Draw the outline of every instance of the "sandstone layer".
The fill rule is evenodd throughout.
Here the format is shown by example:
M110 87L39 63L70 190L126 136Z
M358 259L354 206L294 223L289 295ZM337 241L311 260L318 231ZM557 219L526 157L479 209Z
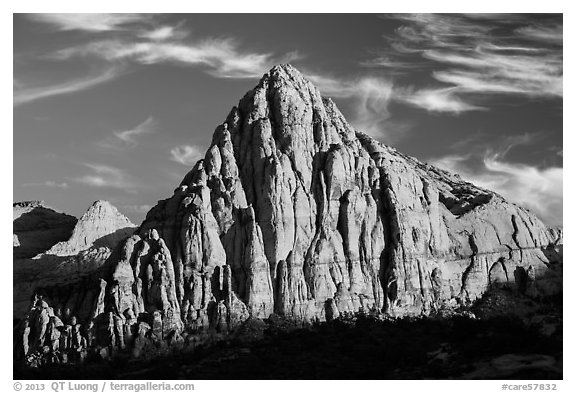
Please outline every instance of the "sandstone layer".
M471 304L493 286L507 286L535 297L561 292L561 232L548 229L535 215L495 193L469 183L455 175L408 157L351 128L330 98L326 98L292 66L284 65L273 68L254 89L248 92L214 132L212 143L205 155L185 177L172 196L151 209L142 225L105 263L95 278L76 289L84 300L70 303L68 321L53 322L54 309L63 306L54 290L46 290L29 312L26 327L18 333L28 345L17 350L28 355L37 347L52 345L44 332L49 324L65 323L73 330L76 325L88 344L81 348L131 349L137 357L148 341L182 342L182 337L203 329L229 331L249 318L265 318L275 314L302 321L327 320L348 312L375 310L395 317L422 315Z

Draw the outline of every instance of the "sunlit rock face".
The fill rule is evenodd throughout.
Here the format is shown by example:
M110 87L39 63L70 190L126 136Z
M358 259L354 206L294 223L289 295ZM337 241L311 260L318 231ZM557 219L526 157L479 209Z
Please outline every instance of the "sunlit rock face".
M83 323L101 326L102 339L118 347L132 345L139 354L147 336L177 342L182 334L210 328L227 332L250 317L267 318L273 313L304 321L326 320L347 312L373 309L393 316L426 315L441 308L451 308L472 303L493 286L508 286L536 297L561 292L561 234L548 228L530 212L503 199L500 195L465 182L457 175L421 163L351 128L330 98L326 98L291 65L276 66L231 110L224 123L216 128L212 142L205 155L185 177L172 196L153 207L136 233L123 242L86 286L94 301ZM30 313L51 312L50 291L36 302Z

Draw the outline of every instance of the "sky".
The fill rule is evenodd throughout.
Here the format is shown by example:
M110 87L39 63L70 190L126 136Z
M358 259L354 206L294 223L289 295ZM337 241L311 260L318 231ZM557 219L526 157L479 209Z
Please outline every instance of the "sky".
M563 17L559 14L158 14L15 14L13 21L13 201L42 200L56 209L79 217L96 199L107 199L138 225L156 201L170 197L182 178L205 153L215 129L244 94L275 64L291 63L319 88L324 96L332 97L348 121L358 130L421 160L460 174L466 180L495 191L532 211L551 226L562 225L563 145Z

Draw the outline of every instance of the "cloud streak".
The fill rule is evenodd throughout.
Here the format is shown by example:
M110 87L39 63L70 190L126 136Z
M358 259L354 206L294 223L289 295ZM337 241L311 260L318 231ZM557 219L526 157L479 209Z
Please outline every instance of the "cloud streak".
M353 79L342 78L310 72L304 72L307 78L316 85L322 94L332 97L350 99L354 110L353 117L350 121L353 126L360 131L377 138L383 138L390 142L397 137L396 132L400 130L405 131L405 127L401 127L396 123L393 130L388 121L390 114L388 107L390 103L395 97L395 91L392 81L384 78L369 76Z
M101 84L111 81L120 75L120 69L117 67L111 67L103 70L99 73L68 81L57 84L41 86L30 86L18 81L14 86L13 105L16 107L24 104L51 97L70 94L86 90Z
M114 188L123 190L127 192L133 192L136 187L136 185L132 178L122 170L114 167L100 164L88 163L83 164L90 169L92 173L76 178L70 179L78 183L79 183L94 187L103 188Z
M21 185L24 187L42 187L61 188L67 188L69 187L68 183L64 182L59 182L53 181L49 181L34 183L25 183Z
M444 112L457 114L470 111L486 110L486 108L463 101L457 94L463 90L457 87L448 87L450 88L427 89L421 89L417 90L412 88L402 89L397 89L396 94L396 100L403 103L432 112Z
M150 31L149 30L139 33L139 37L145 39L152 41L163 41L177 39L183 39L188 36L188 32L182 29L180 25L173 26L165 25Z
M242 51L236 41L230 38L205 39L196 41L185 41L167 32L156 32L156 37L148 37L148 40L131 40L117 39L97 41L82 45L61 50L52 55L54 59L66 60L76 57L83 57L90 56L114 62L125 61L148 65L169 63L185 66L199 66L204 67L207 73L217 78L254 78L262 76L269 68L275 64L289 62L301 57L297 52L291 52L279 57L269 53L262 53ZM160 40L158 36L165 36L165 39Z
M142 123L132 129L121 131L115 131L114 134L117 138L131 145L136 145L136 137L145 134L153 133L156 122L153 117L150 117Z
M552 43L558 45L563 45L563 26L545 26L537 25L535 26L528 26L517 29L516 33L526 38L547 43Z
M121 75L121 71L132 65L146 65L169 64L202 69L212 77L238 79L259 78L271 67L276 64L293 61L301 57L295 50L279 56L271 52L260 52L243 49L237 41L229 37L211 38L192 38L182 22L170 25L160 23L162 16L143 14L26 14L24 18L50 26L58 31L81 31L85 33L82 44L64 48L43 56L43 60L69 62L79 60L105 62L107 68L97 73L55 84L38 85L27 83L20 78L14 78L14 107L42 99L84 91L114 79Z
M404 96L406 103L433 111L458 112L480 109L475 102L478 97L503 94L520 96L535 99L546 99L561 98L563 94L562 22L555 18L539 19L534 16L510 15L467 15L416 14L388 16L402 23L393 35L386 38L390 41L390 48L383 62L381 56L374 59L371 64L386 67L405 64L420 64L422 69L433 67L431 77L442 85L421 90L413 89L413 97ZM420 56L425 62L413 60L415 56Z
M438 62L461 67L462 68L443 71L437 71L433 73L434 78L442 82L458 86L463 93L495 93L518 94L533 97L562 97L562 58L556 56L516 54L512 55L498 53L501 49L488 49L488 47L477 47L474 53L469 53L465 56L441 51L432 50L425 52L424 56ZM515 48L512 52L519 52Z
M395 86L391 79L373 76L368 76L352 79L340 78L328 75L304 71L305 76L319 88L320 92L324 95L337 98L343 98L351 100L354 111L351 121L355 128L373 137L385 139L387 143L391 143L407 133L410 124L391 120L389 108L390 103L399 103L424 109L430 112L459 114L463 112L485 110L486 108L466 102L458 96L460 89L455 87L443 88L417 89L413 87Z
M127 25L149 21L150 17L142 14L95 13L87 13L83 14L67 13L49 13L45 14L31 14L27 15L28 18L37 22L48 24L62 31L78 31L101 32L127 29Z
M199 159L203 157L203 152L201 148L197 146L181 145L174 148L170 151L171 160L173 161L189 167L194 165Z
M118 149L133 148L137 146L139 138L144 135L154 133L158 122L152 117L148 117L144 122L131 129L125 130L114 131L112 136L107 137L102 141L97 143L100 146L109 149Z

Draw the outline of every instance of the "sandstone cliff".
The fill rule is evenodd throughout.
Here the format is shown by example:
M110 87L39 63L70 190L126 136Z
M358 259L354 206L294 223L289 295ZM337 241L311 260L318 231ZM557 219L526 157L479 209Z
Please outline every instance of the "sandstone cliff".
M264 319L275 313L299 320L325 320L361 310L377 310L393 316L425 315L438 310L470 304L492 286L509 286L536 297L561 292L561 234L548 229L535 215L492 192L463 181L459 176L422 163L351 128L333 102L325 97L292 66L275 66L232 110L223 124L216 128L210 148L170 196L151 209L142 225L100 269L98 278L82 288L83 297L91 296L82 309L85 337L92 337L93 325L106 332L86 345L120 349L129 346L137 356L147 339L181 341L180 333L209 328L227 332L251 316ZM43 313L49 316L57 301L49 290L30 312L28 321ZM29 329L25 339L40 346L49 342L32 334ZM36 329L41 332L50 319L46 316ZM72 306L70 315L79 314Z

